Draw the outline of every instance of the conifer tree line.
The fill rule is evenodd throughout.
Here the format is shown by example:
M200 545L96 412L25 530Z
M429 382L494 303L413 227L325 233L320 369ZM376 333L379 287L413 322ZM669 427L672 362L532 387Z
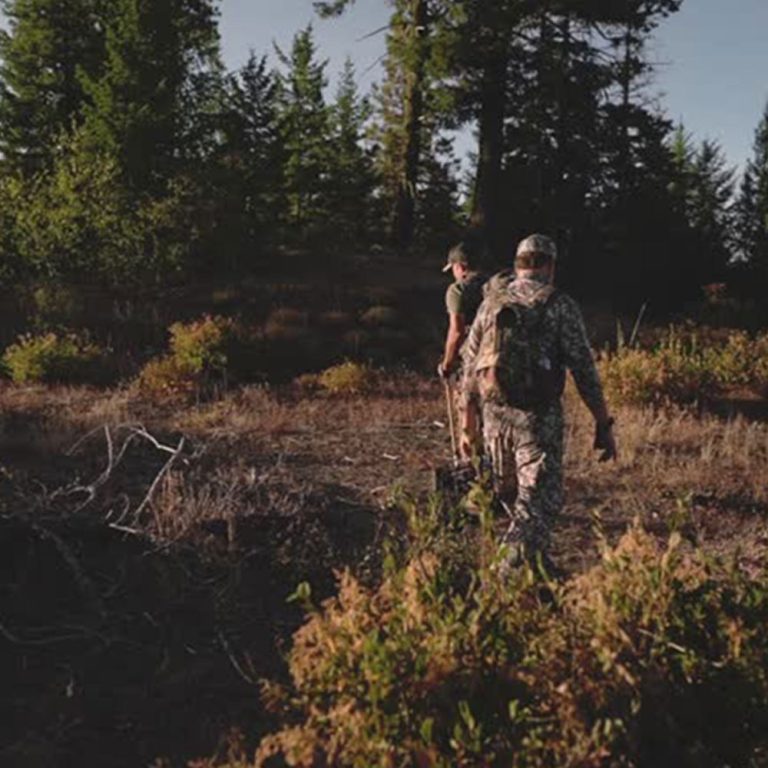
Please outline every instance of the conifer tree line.
M754 155L739 179L715 141L693 142L684 127L671 124L653 99L653 69L647 49L655 29L683 0L384 0L391 8L382 78L368 93L362 93L350 61L333 84L310 27L297 32L291 45L271 57L259 50L238 71L228 72L221 62L217 0L1 0L6 29L0 35L0 278L5 284L37 279L94 281L119 286L181 278L241 275L290 254L312 254L331 268L346 255L369 252L374 245L412 259L440 259L441 251L459 236L471 241L489 266L504 263L515 239L535 229L552 233L561 245L561 279L587 293L670 303L695 296L702 286L747 270L752 285L768 275L768 107L756 132ZM462 165L455 154L456 131L474 132L477 152ZM314 2L320 17L343 14L354 0Z

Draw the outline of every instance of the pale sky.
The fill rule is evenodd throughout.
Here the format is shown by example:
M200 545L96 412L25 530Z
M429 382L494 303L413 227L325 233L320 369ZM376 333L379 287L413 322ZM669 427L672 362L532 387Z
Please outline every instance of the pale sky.
M696 139L710 138L720 142L732 164L741 166L750 155L754 133L768 98L768 0L684 0L681 10L660 25L651 54L660 66L651 92L657 94L666 114L675 121L681 120ZM243 64L251 48L258 54L272 52L274 42L287 49L294 33L313 21L321 56L330 59L329 74L336 73L347 54L353 58L365 90L381 74L376 63L383 52L384 34L379 34L367 40L360 39L386 24L390 11L387 0L358 0L345 17L334 20L319 20L313 13L311 0L222 0L221 34L225 61L231 69Z

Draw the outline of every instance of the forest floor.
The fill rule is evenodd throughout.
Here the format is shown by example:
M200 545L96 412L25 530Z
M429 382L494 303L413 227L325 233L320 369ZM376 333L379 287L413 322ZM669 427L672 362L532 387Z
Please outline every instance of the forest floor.
M310 581L316 600L331 593L338 568L374 573L383 538L398 528L398 494L423 498L431 489L434 468L451 461L442 388L438 381L406 373L383 376L367 394L341 396L259 387L240 389L215 402L179 407L147 405L126 389L108 391L74 388L1 388L0 397L0 676L2 680L0 766L182 766L194 756L210 755L230 728L240 728L252 742L271 725L259 705L259 679L283 674L282 652L303 615L288 599L300 582ZM617 409L619 462L599 465L591 448L592 427L585 409L569 389L567 396L566 506L556 526L552 557L565 574L580 571L598 558L598 531L613 541L637 518L663 538L673 529L750 572L762 566L768 545L768 426L759 415L724 417L681 410Z

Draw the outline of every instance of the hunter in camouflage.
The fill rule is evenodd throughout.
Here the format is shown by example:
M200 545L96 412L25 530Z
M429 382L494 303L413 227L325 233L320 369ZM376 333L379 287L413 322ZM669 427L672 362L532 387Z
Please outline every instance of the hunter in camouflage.
M484 446L492 464L496 495L509 517L509 527L503 541L508 562L515 563L546 551L553 521L563 504L563 440L564 422L561 398L567 369L571 371L579 394L595 418L596 426L595 448L603 450L602 460L616 458L616 449L612 431L613 420L609 417L600 380L591 351L581 311L573 299L553 288L556 248L551 238L534 234L520 243L515 260L516 276L508 274L491 280L464 347L465 389L479 389L482 406ZM552 393L537 401L519 402L490 387L483 391L484 374L492 363L494 330L501 307L511 305L534 311L538 306L541 318L536 327L538 364L545 373Z

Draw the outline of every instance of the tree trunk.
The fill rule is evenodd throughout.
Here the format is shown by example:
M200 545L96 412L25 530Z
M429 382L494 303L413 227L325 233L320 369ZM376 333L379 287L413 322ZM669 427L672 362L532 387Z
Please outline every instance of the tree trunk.
M410 0L410 14L411 27L408 31L414 49L413 66L405 71L404 118L404 128L405 140L403 171L397 194L394 227L394 236L397 248L400 253L407 252L413 241L415 229L416 193L422 148L421 133L421 124L424 111L424 85L427 53L426 46L428 19L427 0Z
M504 145L504 120L506 108L507 55L503 52L497 52L487 60L483 70L479 106L479 133L478 162L472 219L474 224L482 229L484 249L495 262L506 256L500 224L502 165Z
M623 41L624 49L624 56L621 68L620 82L622 98L621 125L621 135L619 151L619 161L621 194L627 194L631 182L632 173L630 169L631 155L629 128L629 119L631 104L633 77L632 72L632 60L633 30L631 24L628 20Z

